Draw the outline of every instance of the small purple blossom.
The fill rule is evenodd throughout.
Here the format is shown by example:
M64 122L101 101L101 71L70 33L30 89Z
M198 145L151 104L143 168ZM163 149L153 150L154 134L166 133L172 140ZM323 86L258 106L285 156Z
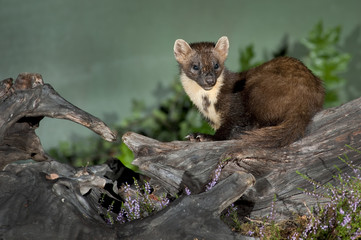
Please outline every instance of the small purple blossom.
M232 215L234 213L236 213L237 209L237 208L234 204L233 202L227 209L226 217L227 216L228 217Z
M130 189L130 185L126 182L124 188L124 192L127 193Z
M113 209L113 208L115 201L113 201L108 207L107 212L111 212Z
M185 191L186 195L189 195L187 196L191 195L191 192L188 187L185 187Z
M262 240L264 237L264 230L265 226L263 225L262 225L259 230L260 232L259 233Z
M116 221L117 221L122 224L126 222L126 220L124 216L125 215L125 211L122 207L116 219Z
M352 219L351 218L350 214L347 214L344 218L341 224L342 227L346 226Z
M345 213L341 207L339 211L340 213L340 214L344 215Z
M352 199L349 200L349 203L353 212L356 212L356 209L359 207L361 200L360 198L356 197L353 195Z
M351 235L351 240L359 239L361 236L361 229L358 229L353 235L352 237Z
M161 208L162 208L166 207L169 203L169 199L165 197L163 197L160 202L160 204Z
M216 184L218 181L222 170L223 164L221 163L219 163L217 168L214 173L214 175L211 182L206 185L206 191L208 191L212 189Z
M296 232L292 235L291 240L294 240L301 239L303 238L299 238L299 233Z
M275 201L276 200L272 201L270 213L267 218L269 220L274 221L275 219Z
M303 232L303 237L306 238L307 238L308 234L311 232L313 225L312 221L310 221L307 225L304 231Z
M108 225L113 225L114 223L112 217L109 215L107 215L106 222Z
M323 230L327 230L328 229L328 225L322 225L321 228Z
M149 183L147 182L145 182L144 187L145 194L148 195L151 193L151 188Z

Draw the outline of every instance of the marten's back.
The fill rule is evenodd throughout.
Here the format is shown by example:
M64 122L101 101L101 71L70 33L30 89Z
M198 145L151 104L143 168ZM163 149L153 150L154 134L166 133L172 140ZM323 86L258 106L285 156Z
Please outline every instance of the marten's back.
M275 59L247 72L244 93L244 100L247 106L245 110L249 113L260 126L269 126L276 125L291 118L306 118L308 119L321 109L322 109L324 97L324 91L321 80L315 76L299 61L293 58L282 57Z
M272 60L262 65L239 74L240 79L234 83L236 87L243 85L237 98L233 97L232 109L229 107L227 115L239 118L235 123L247 124L250 131L245 135L257 135L259 141L264 143L271 140L272 142L267 144L281 146L286 145L302 137L307 126L316 112L322 109L324 98L324 89L321 80L314 75L303 63L296 59L288 57L281 57ZM229 138L237 138L237 133L233 131ZM237 111L236 104L241 111L239 116L234 115ZM242 138L248 137L239 135ZM231 128L237 128L236 125ZM241 125L239 129L243 130Z

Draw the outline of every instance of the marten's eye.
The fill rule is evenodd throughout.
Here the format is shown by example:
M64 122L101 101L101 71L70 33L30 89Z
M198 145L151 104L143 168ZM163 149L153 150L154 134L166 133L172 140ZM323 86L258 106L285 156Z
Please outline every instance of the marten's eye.
M217 62L214 66L214 68L216 71L219 67L219 64Z
M196 65L193 65L192 68L193 70L198 71L199 69L200 68Z

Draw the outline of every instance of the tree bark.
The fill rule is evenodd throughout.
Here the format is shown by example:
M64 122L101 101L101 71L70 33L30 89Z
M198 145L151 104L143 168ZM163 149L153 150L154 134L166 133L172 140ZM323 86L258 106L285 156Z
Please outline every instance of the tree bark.
M7 164L17 160L29 159L33 159L37 161L43 161L48 159L47 155L44 151L41 145L40 140L34 130L39 126L39 122L45 117L65 119L78 123L90 129L98 134L108 141L116 141L116 134L109 129L102 121L86 112L74 106L63 98L48 84L44 84L43 80L40 74L24 73L19 75L15 81L10 78L3 80L0 84L0 110L1 114L0 119L0 170Z
M299 175L296 170L323 184L327 183L338 184L333 178L337 171L335 165L345 173L352 173L352 169L340 160L339 156L346 153L349 159L357 166L361 166L361 160L357 153L346 146L351 146L356 149L361 147L361 97L341 106L321 111L313 119L306 132L305 137L286 147L273 149L269 148L255 148L240 140L192 143L188 142L172 142L164 143L133 133L127 133L123 136L123 140L135 154L134 165L138 166L142 173L152 178L155 183L169 193L174 194L178 192L186 186L194 193L205 191L205 185L210 182L213 173L220 162L224 162L221 178L225 178L234 172L252 174L256 180L255 185L249 187L240 200L244 207L242 215L254 218L259 218L269 214L272 202L276 196L275 208L278 214L278 219L287 218L296 213L303 214L306 210L304 203L312 205L318 200L311 196L305 196L299 188L312 190L313 186Z
M16 80L6 79L0 83L0 167L0 214L0 239L7 239L76 239L247 239L253 239L233 233L220 219L221 212L232 202L237 201L240 216L259 218L269 215L272 202L275 198L276 219L288 218L294 213L304 214L305 210L304 203L311 206L318 200L301 192L298 188L314 189L312 185L296 173L297 170L323 184L330 182L335 185L339 184L332 176L337 174L336 165L345 173L352 173L351 169L337 157L345 153L355 166L361 166L361 160L357 153L349 149L346 145L360 149L361 141L361 98L355 100L336 108L324 110L316 115L308 128L304 138L286 147L274 149L268 148L256 148L240 140L192 143L185 141L162 142L134 133L126 133L122 138L134 153L135 159L133 163L139 167L143 174L151 178L151 183L157 192L167 192L173 195L178 194L187 186L193 194L189 196L183 195L161 211L150 217L111 227L105 224L99 213L99 200L101 193L112 195L106 188L106 184L115 187L115 180L110 180L111 170L107 165L95 166L79 170L57 162L45 153L35 132L42 118L49 117L71 120L89 128L109 141L115 141L116 135L102 121L67 102L50 85L44 84L40 74L20 74ZM221 166L222 170L218 184L206 192L206 186L215 176L215 170ZM24 160L31 158L39 163L7 164L17 160Z

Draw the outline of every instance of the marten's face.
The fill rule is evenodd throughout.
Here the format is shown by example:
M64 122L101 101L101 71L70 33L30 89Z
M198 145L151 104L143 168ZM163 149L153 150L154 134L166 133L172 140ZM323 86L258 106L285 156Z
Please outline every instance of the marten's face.
M174 53L177 60L180 66L181 70L186 76L194 81L205 90L210 90L216 85L218 77L220 76L224 68L224 63L226 59L228 52L228 40L226 37L222 37L216 44L208 42L195 43L190 45L183 40L176 40L174 47Z
M197 49L192 46L193 51L192 55L185 64L182 64L181 67L184 73L191 79L197 82L204 90L208 90L212 89L223 70L223 62L220 61L211 50L215 47L214 46L210 49Z

